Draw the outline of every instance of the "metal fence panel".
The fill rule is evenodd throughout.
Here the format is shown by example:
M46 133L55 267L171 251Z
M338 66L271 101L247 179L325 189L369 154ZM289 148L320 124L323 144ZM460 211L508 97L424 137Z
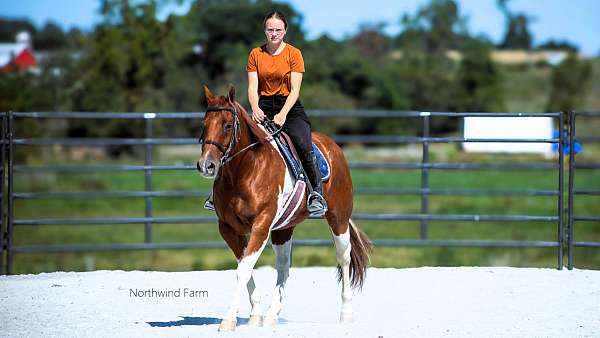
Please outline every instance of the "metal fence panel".
M167 243L155 242L152 236L152 224L183 223L215 223L216 217L152 217L152 199L159 197L206 196L207 192L191 191L154 191L152 185L152 171L195 170L195 165L154 165L152 155L153 145L174 145L197 144L197 138L153 138L153 119L203 118L204 112L178 113L84 113L17 112L3 115L2 160L6 162L8 178L7 198L2 198L2 206L6 205L6 214L2 222L6 253L6 272L11 273L14 253L35 252L105 251L122 250L148 250L225 247L224 242L197 242ZM561 130L565 126L563 113L484 113L396 111L358 111L336 110L328 111L314 110L308 112L310 116L321 118L340 117L421 118L424 137L365 135L333 135L336 141L342 143L356 142L401 144L418 143L423 145L421 163L349 163L353 169L421 170L421 183L419 188L406 189L396 188L356 188L358 194L421 195L421 214L353 214L356 220L402 221L418 221L420 225L420 235L419 239L374 240L375 245L385 246L488 247L548 247L557 249L557 268L562 269L563 245L563 146L566 142L562 131L557 139L466 139L459 137L429 137L430 117L552 117L557 119ZM69 198L137 198L145 198L144 217L134 218L34 219L14 219L14 200L19 199ZM455 143L460 142L498 142L551 143L558 144L559 152L557 163L432 163L429 159L429 144L434 143ZM14 118L79 119L146 119L146 138L137 139L101 138L92 139L56 138L14 138ZM144 243L47 245L13 246L13 226L86 225L92 224L144 224L145 233ZM93 172L144 171L144 191L60 192L13 192L13 175L24 173L54 172ZM139 145L145 147L144 165L40 165L36 166L14 165L15 146L45 146L54 144L95 146L118 145ZM546 196L557 197L557 215L438 215L429 213L429 199L431 195L496 196ZM429 174L430 170L547 170L558 171L557 190L521 189L430 189ZM434 240L428 239L428 221L475 222L491 221L498 222L556 222L557 230L557 241L473 240ZM573 195L599 195L595 190L572 190L573 174L576 168L583 168L588 164L576 164L571 154L569 165L569 177L567 238L569 259L568 267L572 268L572 246L600 246L592 242L573 242L573 221L589 219L596 220L595 216L573 216ZM327 240L304 240L293 242L298 245L321 246L332 244ZM574 134L575 114L571 114L567 131L572 144ZM590 117L595 113L579 113Z
M577 163L576 159L575 146L576 142L587 143L600 143L600 137L596 136L578 136L576 129L577 125L576 121L578 116L594 118L600 118L600 112L569 112L569 164L568 177L567 236L567 251L568 261L567 266L570 271L574 266L574 251L576 247L600 247L600 242L594 241L576 241L574 237L574 229L576 221L583 222L600 222L600 215L576 215L575 211L575 200L577 196L600 196L600 186L584 189L575 189L574 187L576 174L585 171L600 169L600 163Z
M5 196L5 175L6 171L5 167L6 161L6 149L7 147L5 143L6 139L7 117L6 113L2 112L0 115L1 122L0 131L0 140L1 144L0 155L0 222L0 274L5 272L6 257L5 253L7 249L6 236L6 223Z

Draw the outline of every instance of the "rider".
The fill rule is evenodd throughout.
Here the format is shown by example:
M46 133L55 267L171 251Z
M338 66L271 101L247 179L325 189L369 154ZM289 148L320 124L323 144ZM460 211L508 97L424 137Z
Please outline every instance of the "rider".
M313 189L308 198L308 209L310 216L322 217L327 210L327 204L323 196L323 187L321 174L312 148L311 125L299 99L302 77L305 70L303 58L299 49L283 41L287 31L287 22L283 14L277 11L273 11L266 16L263 22L267 43L251 50L248 60L246 69L248 73L248 99L251 106L253 120L260 123L266 118L271 119L288 134L298 151L299 156Z

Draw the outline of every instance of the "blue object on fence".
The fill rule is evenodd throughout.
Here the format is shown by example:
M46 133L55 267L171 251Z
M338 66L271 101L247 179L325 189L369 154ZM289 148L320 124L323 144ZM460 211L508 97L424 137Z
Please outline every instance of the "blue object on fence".
M565 130L565 132L563 146L563 154L568 155L570 151L570 147L568 135L567 134ZM582 146L579 142L575 141L574 144L574 154L579 154L582 150ZM554 152L558 152L559 147L559 143L553 143L552 146L552 151ZM559 138L559 131L554 129L553 134L553 138Z

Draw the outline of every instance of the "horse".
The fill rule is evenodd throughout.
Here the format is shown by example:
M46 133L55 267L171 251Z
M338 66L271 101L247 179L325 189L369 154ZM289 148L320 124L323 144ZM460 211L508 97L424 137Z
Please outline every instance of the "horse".
M305 199L286 229L272 230L274 220L281 203L281 194L289 174L282 156L269 142L270 135L254 121L249 116L245 109L235 99L235 87L230 85L227 97L214 95L205 84L204 90L207 106L201 139L201 154L196 166L204 178L213 179L213 200L220 234L237 259L237 284L230 307L220 322L219 331L235 331L243 289L247 288L251 309L248 324L252 326L271 326L277 324L283 305L283 293L291 262L292 238L294 227L308 217ZM316 132L312 134L313 142L321 149L331 168L330 179L324 183L324 196L329 207L325 215L335 244L338 267L338 280L342 285L340 322L352 322L352 288L361 289L365 279L372 245L364 232L350 219L353 207L353 188L348 164L340 147L329 137ZM252 274L255 265L270 237L276 256L277 280L271 304L263 317L261 313L259 293L255 285Z

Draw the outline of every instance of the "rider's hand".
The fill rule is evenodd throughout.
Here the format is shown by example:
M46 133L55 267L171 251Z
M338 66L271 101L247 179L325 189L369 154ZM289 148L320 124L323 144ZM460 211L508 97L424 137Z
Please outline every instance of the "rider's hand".
M283 126L286 120L286 115L281 113L279 113L274 116L274 123L278 125L279 127Z
M262 109L258 108L257 110L253 111L252 118L254 121L259 123L263 121L265 118L266 117Z

